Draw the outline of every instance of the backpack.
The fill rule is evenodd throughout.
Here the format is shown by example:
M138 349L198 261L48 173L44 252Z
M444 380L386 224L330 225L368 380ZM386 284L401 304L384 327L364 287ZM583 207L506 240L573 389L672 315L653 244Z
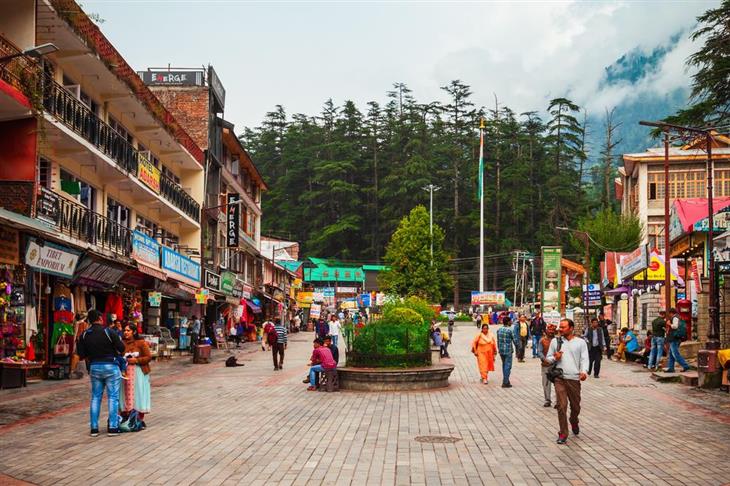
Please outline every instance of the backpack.
M685 320L679 319L679 325L677 329L673 330L673 338L678 341L687 341L687 329Z
M269 331L267 335L267 342L269 345L273 345L277 343L278 339L278 335L275 329L270 331Z
M129 413L127 419L120 423L119 428L121 432L136 432L142 430L143 426L143 421L139 417L137 410L132 409Z

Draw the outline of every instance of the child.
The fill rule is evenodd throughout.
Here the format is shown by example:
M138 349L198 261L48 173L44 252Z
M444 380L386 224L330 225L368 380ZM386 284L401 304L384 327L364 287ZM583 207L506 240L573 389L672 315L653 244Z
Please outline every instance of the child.
M648 330L647 333L644 344L644 347L642 351L642 355L641 362L643 363L643 367L646 368L648 365L649 356L651 351L651 346L653 334L651 330Z

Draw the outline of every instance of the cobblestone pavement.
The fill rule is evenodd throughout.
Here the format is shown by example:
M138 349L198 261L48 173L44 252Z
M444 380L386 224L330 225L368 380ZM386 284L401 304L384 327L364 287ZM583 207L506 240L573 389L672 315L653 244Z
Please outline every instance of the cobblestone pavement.
M273 372L270 354L256 351L252 345L240 354L245 367L224 368L220 356L214 364L176 367L172 364L153 368L153 408L146 431L114 437L88 438L86 384L58 389L58 406L37 415L11 417L6 411L15 404L22 407L47 393L29 388L22 393L0 394L0 404L8 421L0 427L0 484L125 484L360 485L563 484L719 485L730 482L730 398L719 392L698 392L677 384L656 384L636 365L605 362L602 378L584 383L580 437L571 437L566 447L556 445L557 418L553 408L542 408L539 363L528 356L525 363L515 363L511 389L500 389L500 371L490 376L490 385L480 385L475 361L467 349L476 327L457 327L450 350L456 367L449 388L441 391L389 393L309 393L302 384L312 333L292 335L283 372ZM454 443L416 441L421 436L457 439Z

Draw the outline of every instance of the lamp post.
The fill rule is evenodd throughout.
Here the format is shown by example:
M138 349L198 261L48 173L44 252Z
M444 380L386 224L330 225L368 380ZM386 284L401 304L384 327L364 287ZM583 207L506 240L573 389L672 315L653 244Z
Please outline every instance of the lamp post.
M429 184L421 189L430 192L430 212L429 210L430 217L430 221L429 225L430 231L430 265L433 266L433 193L441 188L433 184Z
M4 63L13 59L24 56L35 58L37 59L43 56L50 54L59 50L58 47L51 43L46 43L36 46L32 47L16 53L0 57L0 63Z

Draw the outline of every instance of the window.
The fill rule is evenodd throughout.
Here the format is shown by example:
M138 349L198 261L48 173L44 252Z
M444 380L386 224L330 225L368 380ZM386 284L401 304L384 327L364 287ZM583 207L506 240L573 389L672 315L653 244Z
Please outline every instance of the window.
M89 210L94 211L96 207L95 201L96 197L96 190L90 185L71 174L64 169L60 169L61 189L63 191Z
M715 170L715 178L713 182L715 192L715 196L725 197L730 196L730 170L722 169L724 170Z
M649 223L647 226L647 233L648 243L651 248L664 249L664 223Z
M156 236L158 226L154 223L141 216L138 215L136 219L136 229L141 232L144 233L153 238L157 237Z
M40 187L44 187L51 190L51 162L47 159L40 157L38 163L38 178L37 182Z
M130 210L125 206L121 204L108 196L107 201L107 218L123 227L128 228L130 223Z
M165 166L163 164L162 169L162 174L177 184L180 185L180 178L176 175L169 169Z
M255 281L255 258L246 255L246 282L253 284Z
M670 199L683 198L692 198L705 197L706 193L706 183L705 171L699 170L692 171L670 172L669 177ZM650 200L664 199L664 172L653 172L648 174L648 191Z
M256 223L256 214L251 211L246 210L246 232L250 237L255 238L256 226L255 221Z

